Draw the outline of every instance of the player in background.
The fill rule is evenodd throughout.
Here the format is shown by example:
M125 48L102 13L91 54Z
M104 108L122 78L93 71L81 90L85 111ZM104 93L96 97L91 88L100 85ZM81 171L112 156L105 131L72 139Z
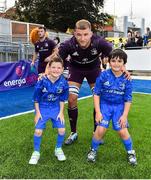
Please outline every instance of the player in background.
M45 70L48 60L49 62L51 58L51 54L56 51L57 51L57 50L55 42L47 37L46 36L46 28L44 27L40 27L38 28L38 32L39 40L34 44L35 46L35 52L34 52L31 65L34 65L37 58L39 58L38 67L38 74L45 72Z
M132 140L127 128L128 128L128 123L127 119L131 104L132 98L132 82L129 80L127 80L121 70L122 70L123 65L126 64L127 60L127 55L123 50L119 49L115 49L110 53L109 58L109 63L111 68L101 73L97 79L96 82L94 90L94 103L96 114L96 121L98 125L92 139L91 148L87 156L88 161L94 162L96 161L97 151L99 147L100 143L100 139L102 139L106 132L108 127L109 127L110 120L112 120L113 129L118 133L122 141L127 152L128 158L128 162L133 165L136 165L137 163L135 152L134 148L133 150L133 145Z
M48 64L48 72L47 77L44 77L36 83L33 99L35 104L35 123L34 144L34 151L29 162L29 164L37 164L40 157L40 148L43 130L47 127L46 126L47 121L51 119L52 125L53 123L53 128L57 128L58 130L58 135L55 150L55 155L59 161L63 161L67 159L66 158L63 152L62 147L65 135L65 130L64 109L64 103L68 98L68 83L65 79L62 74L63 72L63 62L60 58L56 56L51 56L51 60Z

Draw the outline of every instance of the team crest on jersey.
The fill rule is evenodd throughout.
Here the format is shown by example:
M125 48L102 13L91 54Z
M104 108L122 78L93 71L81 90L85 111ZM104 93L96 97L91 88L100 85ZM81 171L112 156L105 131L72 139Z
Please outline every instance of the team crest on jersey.
M125 89L125 85L126 84L122 83L121 82L120 87L123 91Z
M91 51L92 56L93 55L97 55L98 54L97 49L93 48Z
M57 90L58 95L59 94L63 92L63 90L64 89L60 88L58 89Z
M38 48L39 48L39 45L35 46Z
M75 56L79 56L78 52L76 51L71 55Z
M108 81L104 82L104 84L105 86L109 86L110 85L109 81Z

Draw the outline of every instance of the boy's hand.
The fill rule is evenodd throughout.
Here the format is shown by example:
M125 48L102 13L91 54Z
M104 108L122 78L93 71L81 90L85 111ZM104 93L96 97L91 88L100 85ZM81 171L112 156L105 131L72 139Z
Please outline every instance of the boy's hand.
M64 114L63 113L59 113L57 117L57 121L59 118L61 122L61 124L64 124L65 120L64 118Z
M101 121L103 117L101 113L102 112L97 112L95 118L96 123L102 122Z
M121 128L126 128L127 122L127 116L122 115L119 120L119 121Z

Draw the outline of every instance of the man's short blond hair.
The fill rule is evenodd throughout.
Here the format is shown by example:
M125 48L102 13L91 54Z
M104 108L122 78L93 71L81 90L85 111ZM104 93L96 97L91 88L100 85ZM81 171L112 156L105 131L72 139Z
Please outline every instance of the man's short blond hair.
M75 29L79 29L84 30L88 28L91 30L91 24L88 20L82 19L78 21L77 21L75 25Z

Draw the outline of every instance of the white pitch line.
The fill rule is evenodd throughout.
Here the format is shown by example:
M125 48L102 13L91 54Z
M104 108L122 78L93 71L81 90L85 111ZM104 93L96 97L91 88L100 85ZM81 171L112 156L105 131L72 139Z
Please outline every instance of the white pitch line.
M20 113L15 114L4 117L1 117L0 120L8 119L9 118L18 116L30 113L34 112L34 108L33 110L27 111ZM135 92L132 93L137 94L151 95L151 93ZM82 100L93 96L91 95L87 96L83 97L77 99L79 100ZM67 103L66 101L65 103Z
M33 110L27 111L20 113L18 113L11 115L3 117L0 118L0 120L8 119L9 118L18 116L30 113L34 112L34 108ZM78 100L82 100L93 96L91 95L87 96L79 98L78 99ZM68 101L64 102L67 103L67 102Z

